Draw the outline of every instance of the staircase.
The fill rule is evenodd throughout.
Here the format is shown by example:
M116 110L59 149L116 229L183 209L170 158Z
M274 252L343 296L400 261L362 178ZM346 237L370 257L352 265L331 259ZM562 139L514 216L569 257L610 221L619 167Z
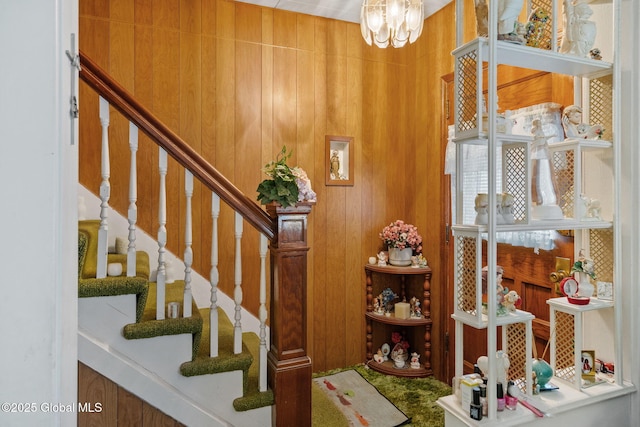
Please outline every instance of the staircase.
M137 252L138 269L136 277L112 276L102 279L95 279L97 239L99 220L79 222L79 321L81 358L96 370L105 371L121 385L186 425L222 425L264 426L264 419L270 419L273 395L271 390L259 392L257 362L259 339L255 333L243 332L243 350L239 355L233 354L233 325L223 310L219 309L219 339L221 343L219 356L214 359L208 358L209 338L209 308L199 309L193 302L191 318L155 320L156 282L150 282L149 258L147 252ZM167 300L183 303L184 281L176 281L166 286ZM110 253L108 263L119 263L126 267L126 255ZM220 388L220 394L213 399L215 387Z
M274 426L311 425L311 363L306 353L306 219L312 204L302 203L293 207L267 206L266 212L236 188L187 144L172 132L93 62L81 54L80 78L99 95L101 147L94 150L101 153L101 182L98 190L99 218L79 223L79 322L78 341L80 361L182 423L195 426L265 426L269 419ZM159 149L157 238L151 239L153 250L142 250L145 235L137 227L137 171L138 131L144 132ZM198 276L193 269L191 202L194 178L211 191L212 236L196 236L211 248L210 294L208 307L195 302L193 294L200 291L193 286ZM130 156L128 207L126 218L120 218L108 204L111 196L109 135L110 113L114 109L128 120ZM166 190L167 158L173 158L184 170L185 224L167 224ZM260 283L243 283L241 250L244 222L260 232L259 253ZM167 247L167 227L177 227L184 231L184 254L179 262L184 265L184 276L178 280L169 273L169 254ZM219 245L218 222L221 200L235 211L234 227L235 245ZM252 321L242 304L245 292L259 293L260 306L254 332L246 332L246 320ZM234 270L234 298L228 298L218 291L219 269ZM218 266L218 251L234 246L233 265ZM167 302L180 302L181 311L177 318L166 318ZM127 235L125 244L113 244L114 248L127 246L120 253L108 247L118 235ZM119 220L125 224L126 233L114 234ZM226 313L219 304L226 298L230 302ZM121 273L110 270L112 264L122 265ZM266 285L270 285L271 301L266 300Z

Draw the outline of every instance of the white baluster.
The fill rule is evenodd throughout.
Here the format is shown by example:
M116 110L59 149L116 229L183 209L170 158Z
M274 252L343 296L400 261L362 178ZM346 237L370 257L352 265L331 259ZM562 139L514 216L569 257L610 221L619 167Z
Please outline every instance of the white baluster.
M100 218L101 220L98 235L97 278L106 278L108 243L108 213L110 193L110 181L109 138L108 129L110 121L109 112L109 103L101 97L99 99L99 115L102 128L101 174L102 179L100 187L100 197L101 201Z
M191 317L192 313L192 302L191 277L193 257L192 244L192 207L191 205L193 193L193 176L189 171L185 169L185 184L186 206L185 241L184 262L185 266L183 306L183 317Z
M161 148L159 148L159 172L160 176L159 203L159 210L158 214L159 222L159 227L157 236L158 242L158 264L156 284L157 288L157 298L156 319L161 320L165 318L165 289L166 279L165 248L167 241L167 235L165 226L166 222L166 186L167 164L167 153Z
M137 261L136 256L136 233L137 211L137 159L136 159L138 147L138 129L133 122L130 122L129 130L130 162L129 198L128 217L129 229L128 238L127 265L127 276L132 277L136 276L136 265Z
M259 336L260 340L259 363L259 391L267 391L267 356L268 348L266 338L266 322L267 318L266 295L266 272L267 238L264 234L260 234L260 245L259 249L260 253L260 297L259 315L260 327Z
M234 299L235 303L234 344L234 353L238 354L242 352L242 336L241 313L243 296L242 291L242 270L241 247L241 240L243 232L243 218L237 211L235 214L235 238L236 242L235 247L235 278Z
M210 328L210 357L218 357L218 319L217 292L219 280L218 265L218 220L220 212L220 197L212 192L212 230L211 253L211 262L210 281L211 285Z

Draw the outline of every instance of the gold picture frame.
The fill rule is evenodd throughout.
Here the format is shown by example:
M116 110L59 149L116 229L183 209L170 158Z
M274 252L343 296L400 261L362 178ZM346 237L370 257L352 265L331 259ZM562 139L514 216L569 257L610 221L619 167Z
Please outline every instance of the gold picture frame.
M326 178L325 182L327 186L352 186L354 183L354 168L353 143L354 137L328 135L325 137L326 155Z

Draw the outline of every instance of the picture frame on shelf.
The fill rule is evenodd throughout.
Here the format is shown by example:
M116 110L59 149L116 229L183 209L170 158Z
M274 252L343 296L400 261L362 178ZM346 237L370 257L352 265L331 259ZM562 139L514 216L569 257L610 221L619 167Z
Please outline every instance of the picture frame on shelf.
M353 186L355 173L354 168L354 158L353 151L354 137L327 135L325 138L326 170L326 177L325 182L327 186Z
M597 298L601 300L609 301L613 301L613 283L611 282L597 281Z
M581 355L581 365L580 369L582 378L583 379L590 382L595 382L595 373L596 375L595 367L596 359L594 350L582 350Z

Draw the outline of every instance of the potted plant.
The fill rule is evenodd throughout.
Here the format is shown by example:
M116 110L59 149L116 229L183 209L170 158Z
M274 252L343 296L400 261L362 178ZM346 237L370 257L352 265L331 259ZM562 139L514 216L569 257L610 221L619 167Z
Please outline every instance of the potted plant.
M407 266L411 264L411 257L414 253L419 254L422 250L422 238L418 232L418 229L414 225L405 223L403 220L397 220L384 227L379 235L380 239L387 245L389 252L389 261L392 265L401 266Z
M275 161L268 163L262 170L269 178L262 181L257 188L258 195L257 200L264 205L274 202L286 208L302 201L315 201L316 195L312 190L310 181L306 173L301 168L297 167L290 168L287 164L287 160L292 156L292 150L288 151L285 145L275 159Z

